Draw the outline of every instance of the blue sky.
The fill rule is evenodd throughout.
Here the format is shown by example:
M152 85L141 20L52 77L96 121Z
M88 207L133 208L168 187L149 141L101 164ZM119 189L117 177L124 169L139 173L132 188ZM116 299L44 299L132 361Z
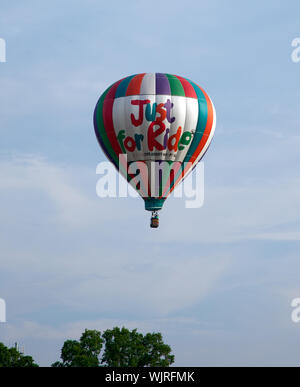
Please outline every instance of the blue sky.
M253 1L246 4L238 1L114 1L70 0L45 2L35 1L2 1L0 8L0 37L6 39L7 63L0 63L0 187L2 224L0 228L0 295L7 303L7 324L0 324L0 340L10 346L16 341L43 366L57 361L63 340L78 337L85 328L104 330L117 325L147 331L160 331L174 350L177 365L300 365L300 325L291 321L291 299L300 297L299 262L300 225L299 206L300 177L299 92L300 63L293 63L291 41L300 35L299 16L300 6L298 1ZM92 124L93 109L98 98L107 86L124 76L141 72L165 72L182 75L202 85L214 101L217 113L217 125L214 140L205 157L205 203L201 209L185 209L183 200L169 198L161 214L161 226L158 232L149 231L149 218L140 199L101 199L96 196L96 165L105 159L96 141Z

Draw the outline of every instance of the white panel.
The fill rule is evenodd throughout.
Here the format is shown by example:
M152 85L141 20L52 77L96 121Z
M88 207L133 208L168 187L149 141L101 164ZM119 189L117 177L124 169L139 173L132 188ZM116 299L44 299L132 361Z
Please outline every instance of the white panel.
M140 92L140 94L155 95L156 91L156 74L154 73L146 73L142 81Z
M213 119L212 126L209 137L208 138L205 144L205 145L200 153L197 158L185 173L184 177L180 179L177 185L181 184L182 180L186 178L191 172L192 170L202 158L210 144L214 135L216 124L216 113L214 105L212 101L210 100L212 104L213 112Z
M183 161L188 149L192 142L192 138L188 145L185 145L183 150L179 150L169 149L168 144L170 144L170 137L178 133L178 128L181 127L180 139L185 131L191 132L195 131L198 117L198 101L192 98L188 98L181 96L155 95L138 95L134 96L128 96L115 99L113 107L113 122L117 138L121 130L124 130L122 142L128 141L128 136L137 141L140 137L141 150L137 145L133 151L126 151L128 157L128 161L145 160L158 160ZM161 108L166 116L162 122L164 126L164 131L159 135L153 137L156 142L164 147L164 149L158 149L154 146L152 150L149 149L149 134L152 118L149 122L146 118L146 112L147 104L143 105L143 119L141 125L137 126L133 125L131 118L132 113L137 120L139 117L139 106L131 104L133 100L150 100L148 108L152 112L154 108L154 102L158 105L167 103L168 101L174 105L169 111L169 116L168 118L166 106ZM155 133L160 127L156 123L152 129ZM174 123L170 123L168 119L175 117ZM159 113L155 113L155 118L159 117ZM176 139L173 137L173 145Z
M199 111L198 100L193 98L179 97L176 98L184 99L186 104L185 111L185 119L184 126L182 126L183 130L183 132L188 132L192 133L191 141L190 141L188 145L184 146L184 150L178 151L176 157L175 156L175 161L179 161L183 162L189 148L190 148L196 128L198 120L198 115Z

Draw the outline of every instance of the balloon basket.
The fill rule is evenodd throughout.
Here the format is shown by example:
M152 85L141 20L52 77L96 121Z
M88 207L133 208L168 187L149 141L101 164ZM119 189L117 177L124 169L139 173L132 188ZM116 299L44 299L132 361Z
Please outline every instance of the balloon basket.
M158 228L159 226L159 217L157 211L153 211L151 216L150 225L151 228Z

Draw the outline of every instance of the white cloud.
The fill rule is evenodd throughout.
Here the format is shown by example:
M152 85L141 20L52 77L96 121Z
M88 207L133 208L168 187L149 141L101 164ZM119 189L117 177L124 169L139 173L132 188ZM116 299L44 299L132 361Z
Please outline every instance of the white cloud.
M36 311L47 303L56 303L86 310L95 310L96 306L105 313L111 313L117 309L121 313L136 313L137 309L144 315L164 316L198 302L209 293L230 262L231 256L225 257L220 261L217 257L206 257L196 251L192 253L181 249L181 253L171 247L150 242L143 243L143 238L151 232L147 223L143 224L143 208L141 199L128 199L128 205L116 199L98 199L93 186L85 187L85 182L90 180L83 177L91 172L85 169L79 170L65 166L54 165L38 157L21 157L9 160L2 160L0 164L0 188L4 199L0 202L0 209L8 220L2 235L2 244L3 252L8 258L3 261L2 268L6 272L7 292L13 304L17 305L21 296L22 301L18 313ZM9 279L18 278L16 286L12 289ZM140 214L135 211L136 200L140 200ZM97 176L94 172L91 182L96 183ZM169 219L164 219L166 225Z
M16 193L20 199L24 193L28 192L34 194L45 195L52 202L57 220L57 223L65 227L85 227L87 223L92 224L94 219L95 207L95 202L89 198L72 183L72 178L66 168L55 166L40 158L32 157L20 157L9 161L5 160L0 162L0 187L3 193L9 192ZM28 204L34 212L36 210L33 200ZM10 203L12 210L14 202ZM39 215L44 216L44 214Z
M300 217L295 208L299 199L300 181L297 177L287 177L283 176L278 178L276 182L259 178L248 183L217 185L206 183L205 190L205 199L203 208L192 210L184 209L184 200L181 202L171 197L165 205L165 210L161 214L161 228L158 238L160 242L175 242L182 239L187 243L197 242L202 243L224 243L252 239L265 239L288 240L297 239L300 231ZM287 232L283 229L287 227L291 229ZM174 227L169 227L170 223Z

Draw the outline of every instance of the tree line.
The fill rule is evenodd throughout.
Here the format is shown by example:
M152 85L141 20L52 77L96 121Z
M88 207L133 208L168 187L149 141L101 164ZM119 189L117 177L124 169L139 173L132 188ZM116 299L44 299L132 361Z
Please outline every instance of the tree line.
M124 327L115 327L112 329L107 329L102 333L97 330L90 330L86 329L82 334L79 340L66 340L62 346L60 359L51 365L51 367L149 367L167 367L174 363L175 358L173 354L170 346L164 343L161 333L147 333L144 335L135 329L131 331ZM0 342L0 367L38 367L38 365L31 356L26 356L15 347L9 348Z

